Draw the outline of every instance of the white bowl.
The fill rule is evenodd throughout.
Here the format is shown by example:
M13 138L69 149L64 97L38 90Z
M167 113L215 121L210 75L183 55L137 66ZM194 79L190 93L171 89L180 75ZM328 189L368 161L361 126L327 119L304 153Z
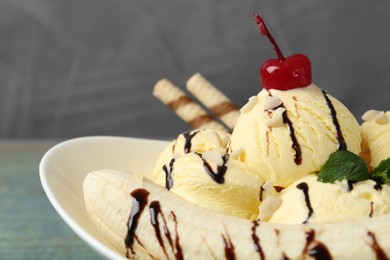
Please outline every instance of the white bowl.
M59 144L50 149L41 160L40 169L40 176L43 187L50 201L59 214L75 233L100 254L109 259L123 259L123 255L111 247L108 243L99 233L90 220L84 205L82 185L85 177L90 171L108 169L136 172L150 178L155 162L162 151L169 143L164 141L119 137L98 137L86 137L70 140ZM257 232L275 234L276 229L281 235L277 238L273 235L261 237L267 245L273 245L268 251L270 258L277 258L285 251L273 250L279 246L280 241L284 241L285 245L293 245L292 255L304 257L303 253L313 241L308 244L307 234L314 230L318 236L319 241L329 249L335 259L351 259L372 258L380 256L382 253L390 255L390 244L387 236L390 231L390 215L385 215L372 218L365 218L360 220L327 224L285 225L280 224L276 226L271 223L262 223ZM252 244L251 236L245 240Z
M164 141L119 137L95 136L97 137L84 137L74 139L60 143L50 149L42 158L39 169L41 182L48 198L57 212L76 234L100 254L110 259L122 259L123 257L113 249L97 231L90 220L84 205L82 185L85 177L87 173L94 170L107 169L123 170L137 172L146 176L150 176L155 162L161 152L168 143Z

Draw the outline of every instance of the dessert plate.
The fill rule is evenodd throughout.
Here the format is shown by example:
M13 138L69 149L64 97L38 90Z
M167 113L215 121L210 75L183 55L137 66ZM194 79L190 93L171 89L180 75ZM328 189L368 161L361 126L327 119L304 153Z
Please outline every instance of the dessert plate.
M123 259L123 257L113 249L97 231L90 220L84 205L82 184L87 173L94 170L109 169L121 170L140 173L147 177L151 175L153 166L159 155L169 142L154 140L122 137L100 136L93 137L84 137L73 139L57 144L45 153L40 163L39 169L41 182L44 190L49 200L57 212L76 234L100 254L110 259Z

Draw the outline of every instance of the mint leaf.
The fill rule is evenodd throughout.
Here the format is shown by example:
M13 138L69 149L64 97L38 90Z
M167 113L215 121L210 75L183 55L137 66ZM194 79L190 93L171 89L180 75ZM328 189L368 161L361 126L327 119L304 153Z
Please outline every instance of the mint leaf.
M389 159L382 160L378 166L374 168L371 172L371 177L373 180L382 184L386 184L390 185L390 158L387 158Z
M365 180L370 178L367 166L364 160L357 155L351 152L347 151L336 151L330 155L328 160L320 171L318 175L318 181L329 183L333 183L336 181L345 179L349 181L360 181Z

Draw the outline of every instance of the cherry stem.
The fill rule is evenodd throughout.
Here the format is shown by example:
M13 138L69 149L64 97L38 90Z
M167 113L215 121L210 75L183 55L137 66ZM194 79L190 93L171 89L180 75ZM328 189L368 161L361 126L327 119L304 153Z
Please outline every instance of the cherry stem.
M274 50L280 61L284 61L285 59L285 58L276 42L273 37L268 30L263 20L259 14L254 14L254 16L256 23L257 24L261 34L267 36L272 45Z

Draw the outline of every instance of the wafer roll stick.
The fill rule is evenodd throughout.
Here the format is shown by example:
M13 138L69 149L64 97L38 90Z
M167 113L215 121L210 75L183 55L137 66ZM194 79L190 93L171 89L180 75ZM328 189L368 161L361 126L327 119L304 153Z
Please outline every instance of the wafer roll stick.
M219 123L200 106L196 103L176 86L166 79L162 79L156 83L153 91L153 95L159 99L172 110L181 118L186 122L191 125L194 129L207 128L226 131L226 129L223 125Z
M213 113L225 123L229 128L233 129L237 121L240 114L239 109L232 101L215 87L200 74L196 72L187 82L187 89L209 109Z

